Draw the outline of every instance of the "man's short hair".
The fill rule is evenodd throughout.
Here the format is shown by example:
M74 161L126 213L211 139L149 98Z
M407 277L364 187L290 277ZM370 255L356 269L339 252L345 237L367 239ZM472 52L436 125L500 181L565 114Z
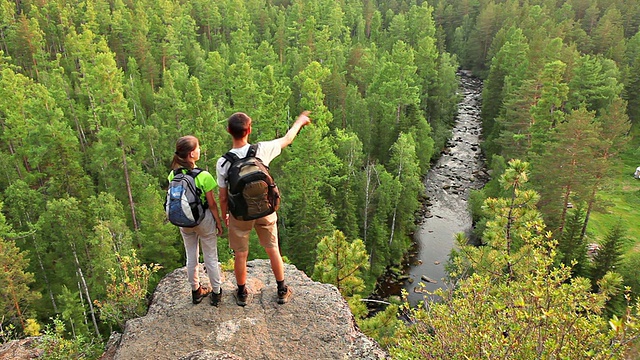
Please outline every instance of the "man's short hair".
M240 139L244 137L247 133L251 124L251 118L244 113L240 112L236 112L229 117L227 121L228 123L228 130L230 134L231 134L233 138Z

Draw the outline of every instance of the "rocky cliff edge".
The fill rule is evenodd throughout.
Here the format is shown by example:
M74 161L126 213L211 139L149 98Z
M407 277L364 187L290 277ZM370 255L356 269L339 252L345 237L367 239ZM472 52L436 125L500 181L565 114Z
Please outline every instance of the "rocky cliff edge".
M233 272L223 271L223 298L218 308L209 305L209 297L197 305L191 304L191 295L185 268L177 269L163 278L156 288L151 305L146 316L128 321L122 334L113 334L102 360L147 359L306 359L386 359L387 355L376 343L358 330L348 306L335 286L312 281L309 277L293 265L285 264L286 283L293 288L293 297L289 303L282 305L276 304L276 284L268 260L253 260L248 263L248 275L247 284L250 294L250 303L245 307L237 306L234 299L235 279ZM201 281L209 281L201 265L199 269Z

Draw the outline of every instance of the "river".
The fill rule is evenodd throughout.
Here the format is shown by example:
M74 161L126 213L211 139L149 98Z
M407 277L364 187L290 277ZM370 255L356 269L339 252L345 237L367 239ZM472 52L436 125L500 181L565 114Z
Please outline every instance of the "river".
M463 232L470 236L473 228L472 219L467 204L470 189L480 189L490 179L485 168L484 158L479 147L482 133L480 114L482 82L465 71L459 72L461 99L451 137L438 159L432 166L425 178L426 199L414 237L415 247L410 260L405 266L405 275L399 280L380 284L377 292L380 297L385 298L391 295L398 295L402 287L407 290L409 303L414 306L427 295L425 291L433 291L438 288L447 286L445 280L445 266L454 243L455 234Z

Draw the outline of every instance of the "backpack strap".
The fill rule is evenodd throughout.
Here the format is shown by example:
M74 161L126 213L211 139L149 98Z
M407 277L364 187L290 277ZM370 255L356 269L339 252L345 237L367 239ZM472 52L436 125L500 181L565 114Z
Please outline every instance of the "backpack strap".
M195 179L201 172L202 174L203 169L197 168L191 169L193 170L187 171L189 172L187 173Z
M221 156L225 159L225 162L220 166L224 166L227 162L231 164L231 165L240 159L237 154L234 153L230 151Z
M174 176L179 175L177 174L183 173L183 170L186 170L185 174L189 175L195 179L203 170L199 168L190 169L182 167L183 168L180 168L173 170Z
M222 166L226 165L227 162L231 163L231 165L240 159L237 154L234 153L230 151L228 152L222 156L226 161L222 164ZM255 157L257 153L257 150L258 144L251 144L249 148L245 157L245 158L250 157Z
M258 144L251 144L247 153L246 157L255 157L257 153L257 150Z

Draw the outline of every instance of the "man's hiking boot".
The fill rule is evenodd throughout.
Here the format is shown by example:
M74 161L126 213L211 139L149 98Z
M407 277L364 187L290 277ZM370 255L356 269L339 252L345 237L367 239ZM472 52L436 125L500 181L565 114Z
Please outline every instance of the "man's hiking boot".
M221 300L222 296L222 289L220 289L220 292L216 294L215 292L211 292L211 299L210 304L217 307L219 304Z
M243 307L247 305L248 299L248 292L246 288L245 288L243 292L241 293L238 291L236 294L236 302L238 306L242 306Z
M284 304L287 303L290 299L292 295L292 291L291 288L285 285L282 289L278 289L277 293L278 297L277 301L279 305L280 304Z
M201 286L196 290L192 290L192 300L193 304L198 304L207 296L211 293L211 289Z

